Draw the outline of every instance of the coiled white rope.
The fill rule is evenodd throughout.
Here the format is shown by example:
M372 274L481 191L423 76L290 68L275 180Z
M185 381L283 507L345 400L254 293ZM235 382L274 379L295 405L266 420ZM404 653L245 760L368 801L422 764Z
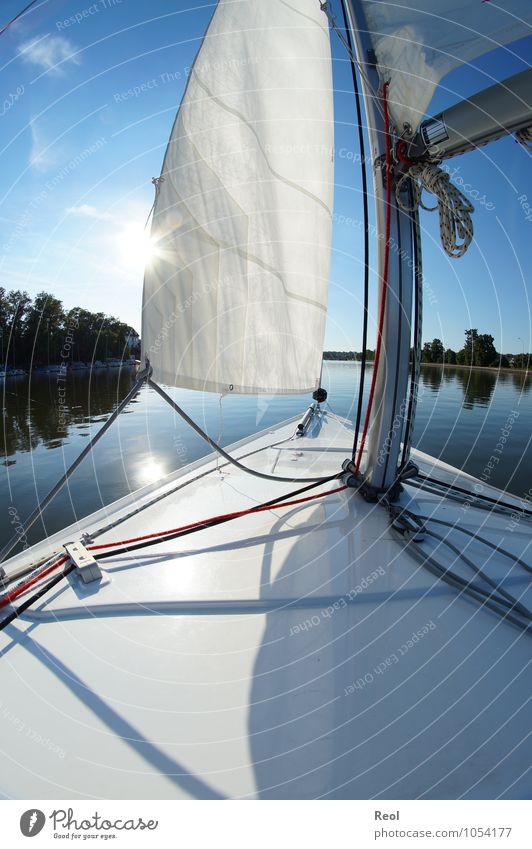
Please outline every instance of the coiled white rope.
M443 247L446 253L453 258L461 257L467 250L473 238L473 224L471 215L474 211L474 207L464 194L451 182L448 173L433 163L412 164L396 183L396 196L398 205L409 212L420 207L427 211L439 211L440 234ZM413 207L406 206L400 195L403 184L408 177L411 181L413 198ZM422 193L424 189L436 196L438 202L435 207L427 207L422 200Z

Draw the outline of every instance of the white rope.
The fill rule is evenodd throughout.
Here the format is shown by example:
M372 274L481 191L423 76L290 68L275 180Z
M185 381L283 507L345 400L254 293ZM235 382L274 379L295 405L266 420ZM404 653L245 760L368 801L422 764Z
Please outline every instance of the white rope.
M420 207L427 211L439 211L440 234L443 247L446 253L453 258L461 257L467 250L473 238L473 224L471 216L475 208L460 190L450 182L449 174L433 163L414 164L401 176L396 185L396 196L398 205L403 209L411 211ZM411 181L413 196L413 207L406 206L400 196L403 183L409 177ZM437 205L433 207L427 207L422 200L422 193L424 189L433 194L437 200Z
M154 186L155 190L155 195L154 200L147 217L144 228L146 230L157 201L160 190L161 184L166 180L161 176L159 177L154 177L151 181Z

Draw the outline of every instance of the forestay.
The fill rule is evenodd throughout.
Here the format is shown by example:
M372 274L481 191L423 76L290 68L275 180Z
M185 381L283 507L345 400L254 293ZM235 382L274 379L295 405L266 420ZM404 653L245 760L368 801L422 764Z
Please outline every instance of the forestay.
M152 232L154 255L145 272L142 337L144 355L150 359L156 382L207 391L249 393L294 393L315 390L319 378L323 346L329 268L333 194L333 122L331 61L327 18L316 0L246 0L239 2L220 0L192 69L165 156L154 209Z
M389 98L390 110L397 127L401 133L406 122L414 132L423 118L438 83L445 75L459 65L530 34L532 25L532 0L508 0L503 4L479 1L464 3L457 0L409 0L405 3L362 1L377 59L381 79L389 81Z

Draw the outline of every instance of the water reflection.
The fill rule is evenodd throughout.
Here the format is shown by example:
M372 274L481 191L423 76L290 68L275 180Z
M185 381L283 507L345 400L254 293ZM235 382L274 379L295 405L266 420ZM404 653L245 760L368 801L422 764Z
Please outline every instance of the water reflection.
M458 383L462 388L464 396L462 404L465 409L472 409L476 406L486 407L490 404L495 386L497 382L497 373L477 370L459 369L454 370L454 372Z
M444 370L441 365L423 365L421 376L423 387L430 390L435 394L439 392L442 381Z
M137 479L140 486L153 483L159 480L167 474L168 470L164 462L149 454L139 458L139 460L135 470Z
M520 394L526 394L529 392L532 385L532 374L514 373L516 374L507 374L506 377L511 378L513 382L515 388Z
M50 450L60 447L74 427L81 436L89 436L89 423L98 421L100 416L102 422L128 392L134 377L134 370L128 369L123 371L105 369L92 374L79 374L68 376L62 384L55 376L39 375L9 380L0 388L3 404L3 424L0 442L4 465L12 463L8 458L19 452L33 451L40 443Z
M2 450L0 484L20 518L24 520L86 444L91 435L127 393L135 376L130 372L101 370L92 376L80 372L68 378L62 402L55 376L22 377L0 385L3 402ZM510 410L519 408L520 414L512 429L512 438L505 446L504 460L497 467L490 482L522 495L530 488L532 398L530 377L510 372L501 374L463 369L422 366L420 399L414 433L414 447L477 476L493 451ZM71 482L46 511L42 524L33 527L28 536L30 543L47 535L184 465L204 456L209 450L203 440L187 427L151 390L143 390L95 449L93 458L80 466ZM184 409L216 439L222 431L221 443L228 444L296 415L300 416L311 399L300 396L233 396L225 399L222 408L216 396L182 389L177 397ZM328 363L324 375L333 412L353 420L355 416L360 366L353 363ZM0 538L5 542L12 535L12 515L0 505ZM369 392L371 368L366 379L365 402Z

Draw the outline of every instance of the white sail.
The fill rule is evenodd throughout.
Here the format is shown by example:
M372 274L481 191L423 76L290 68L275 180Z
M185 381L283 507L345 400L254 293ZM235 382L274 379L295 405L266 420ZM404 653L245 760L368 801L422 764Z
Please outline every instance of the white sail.
M401 133L406 123L415 131L423 118L439 81L454 68L496 48L532 34L532 0L508 0L503 4L477 1L464 3L457 0L409 0L405 3L362 1L369 30L374 47L381 79L389 81L389 101L392 118Z
M316 0L220 0L190 75L165 156L152 224L154 255L145 272L142 337L143 350L154 370L154 379L165 384L207 391L249 393L294 393L315 390L319 378L323 346L330 255L333 191L333 124L331 59L327 18Z

